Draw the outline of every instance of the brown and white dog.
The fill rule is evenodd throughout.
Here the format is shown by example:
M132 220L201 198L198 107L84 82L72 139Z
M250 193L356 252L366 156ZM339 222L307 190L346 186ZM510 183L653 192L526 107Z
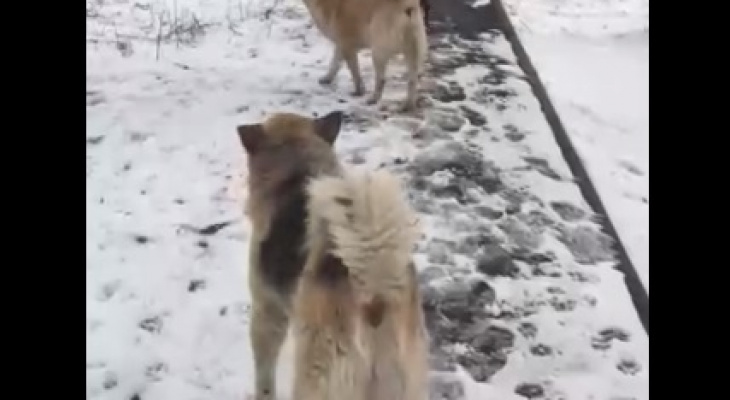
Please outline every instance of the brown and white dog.
M247 210L253 229L250 251L249 281L252 298L251 336L255 367L255 400L275 399L277 357L292 319L295 345L295 376L293 400L425 400L427 384L427 344L415 269L410 255L417 237L414 216L402 195L398 181L385 172L351 174L342 168L332 148L339 132L343 114L336 112L317 119L290 114L275 114L263 123L238 126L238 133L248 156L249 176L249 195Z
M381 99L385 84L387 64L395 55L403 54L406 62L408 83L407 96L402 108L408 110L416 107L419 76L423 71L428 49L424 14L421 6L422 0L304 0L316 26L335 46L328 71L319 81L323 84L328 84L333 81L341 67L343 61L347 64L355 87L353 95L358 96L364 94L365 89L359 69L358 54L360 50L371 48L375 75L375 82L372 95L368 100L368 104L375 104Z

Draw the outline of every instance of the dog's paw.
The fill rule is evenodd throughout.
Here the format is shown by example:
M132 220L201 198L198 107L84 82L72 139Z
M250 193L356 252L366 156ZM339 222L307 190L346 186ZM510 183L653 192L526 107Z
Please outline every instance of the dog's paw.
M263 395L259 394L259 395L254 394L250 394L246 396L246 400L276 400L275 396L271 395Z
M415 101L411 101L409 100L401 103L398 108L398 112L403 113L408 113L413 112L416 110L417 106Z
M379 99L379 98L372 96L366 100L366 104L369 105L374 105L378 103Z
M364 95L365 93L365 92L364 88L357 88L350 94L354 97L360 97Z
M325 75L327 76L323 76L318 79L319 84L323 85L327 85L331 84L334 80L334 77L332 77Z
M276 394L271 391L267 391L255 390L253 394L249 394L246 396L246 400L276 400L277 398Z

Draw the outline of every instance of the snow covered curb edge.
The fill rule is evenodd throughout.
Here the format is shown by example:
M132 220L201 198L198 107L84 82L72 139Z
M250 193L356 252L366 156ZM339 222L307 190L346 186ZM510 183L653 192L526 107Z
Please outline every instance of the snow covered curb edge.
M649 297L630 258L588 173L561 121L559 116L536 70L511 21L501 0L492 0L486 7L492 7L499 20L500 28L511 45L519 66L528 77L528 81L559 146L564 158L576 180L582 194L593 211L602 217L598 221L604 233L608 235L613 239L618 261L617 267L623 274L626 285L639 318L648 336L649 333Z

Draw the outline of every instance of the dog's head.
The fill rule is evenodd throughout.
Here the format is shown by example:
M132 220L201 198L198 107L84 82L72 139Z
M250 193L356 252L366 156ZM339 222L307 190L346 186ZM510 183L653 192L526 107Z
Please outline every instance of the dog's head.
M339 133L344 113L336 111L319 118L312 118L290 113L276 113L261 123L241 125L236 128L242 145L247 153L249 178L251 185L250 190L256 190L265 187L274 188L332 168L337 163L333 147Z

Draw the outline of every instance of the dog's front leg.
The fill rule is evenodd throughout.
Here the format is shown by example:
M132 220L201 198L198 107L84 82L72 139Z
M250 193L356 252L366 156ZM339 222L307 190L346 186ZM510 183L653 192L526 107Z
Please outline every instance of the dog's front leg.
M353 96L362 96L365 92L364 84L359 69L358 54L357 50L349 49L342 49L342 54L352 77L354 88Z
M333 52L328 71L324 76L319 79L319 84L329 84L333 81L340 69L342 64L343 59L342 54L336 46L333 50Z
M250 331L255 366L255 400L274 400L276 396L276 381L275 376L278 356L286 335L288 324L288 317L283 309L279 305L263 296L258 296L253 292L252 315Z
M418 92L418 85L420 77L420 72L419 63L415 56L410 55L406 55L407 73L407 93L406 98L401 107L401 111L411 111L417 108Z
M389 55L379 51L373 51L372 55L375 74L375 82L373 92L367 103L372 105L377 103L381 99L384 89L387 67L389 60Z

